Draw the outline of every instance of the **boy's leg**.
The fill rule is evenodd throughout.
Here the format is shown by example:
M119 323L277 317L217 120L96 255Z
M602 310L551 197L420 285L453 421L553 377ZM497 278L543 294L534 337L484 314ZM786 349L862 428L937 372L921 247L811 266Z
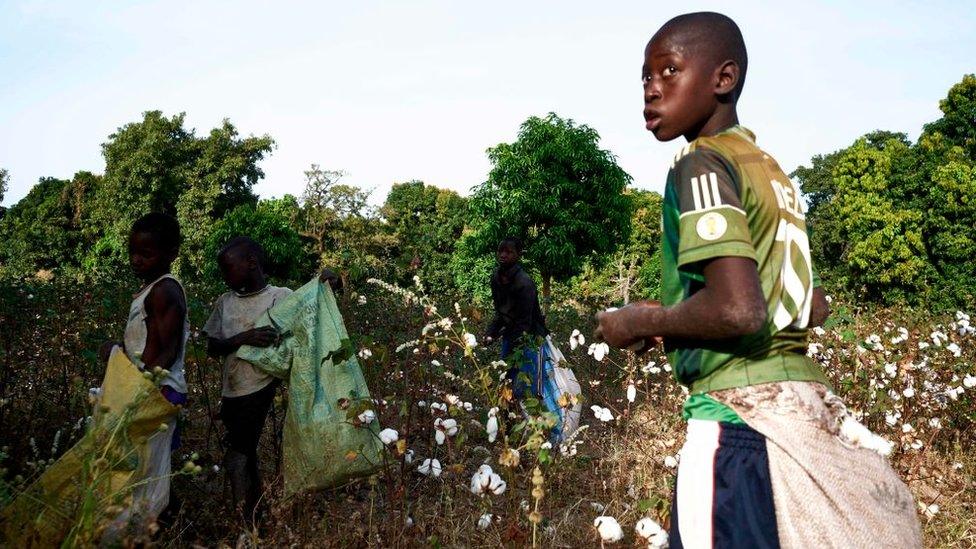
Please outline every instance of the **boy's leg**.
M711 421L689 420L687 441L681 451L675 501L675 511L672 517L672 547L761 548L779 548L779 541L769 471L765 437L747 426Z
M274 399L275 391L279 382L275 381L254 394L255 398L253 402L254 412L254 417L249 426L248 455L248 466L249 486L245 504L250 515L256 508L262 492L262 486L259 463L258 450L261 435Z
M227 430L227 451L224 462L231 485L232 497L235 508L244 505L242 510L249 519L260 496L261 490L257 449L261 433L273 400L277 382L273 382L259 391L245 396L223 399L221 416Z

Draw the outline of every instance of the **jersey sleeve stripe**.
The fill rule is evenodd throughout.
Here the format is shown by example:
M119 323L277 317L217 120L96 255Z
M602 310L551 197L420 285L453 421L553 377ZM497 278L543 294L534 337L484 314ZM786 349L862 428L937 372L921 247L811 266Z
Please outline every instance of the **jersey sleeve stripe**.
M714 206L714 202L713 198L710 193L707 181L707 174L703 174L697 179L701 187L701 191L702 195L704 208L710 208Z
M693 197L695 205L695 209L699 210L703 209L703 206L701 194L699 186L699 182L697 177L692 177L690 182L691 184Z
M717 176L715 172L711 172L707 175L709 175L710 184L713 197L713 201L715 206L721 205L722 203L718 187L717 180Z

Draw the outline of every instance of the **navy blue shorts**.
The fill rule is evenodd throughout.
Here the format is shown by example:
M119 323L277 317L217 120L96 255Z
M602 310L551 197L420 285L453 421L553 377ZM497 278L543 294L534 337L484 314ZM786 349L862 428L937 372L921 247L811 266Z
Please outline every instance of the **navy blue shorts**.
M689 420L688 439L681 451L675 497L672 505L670 544L671 548L779 548L775 510L768 463L765 436L747 426L713 421Z

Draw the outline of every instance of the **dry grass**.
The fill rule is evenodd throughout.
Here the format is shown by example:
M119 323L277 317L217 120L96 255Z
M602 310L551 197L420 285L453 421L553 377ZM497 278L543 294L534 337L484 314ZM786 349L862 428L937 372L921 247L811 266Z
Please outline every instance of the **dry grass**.
M532 544L532 528L522 504L532 502L530 481L535 455L523 449L521 465L511 469L496 465L502 442L489 444L483 427L487 407L483 397L429 364L436 357L462 379L471 373L459 352L441 349L396 355L392 349L417 335L426 318L395 301L371 292L367 306L348 305L345 315L351 333L364 334L375 355L364 367L374 397L386 398L388 405L378 410L381 424L398 429L419 460L436 454L445 470L437 480L420 475L413 465L399 463L371 480L365 479L344 488L283 501L276 467L281 414L269 420L261 450L268 488L260 527L254 532L227 510L223 473L211 467L220 463L222 426L215 418L219 392L219 365L192 348L188 369L192 393L181 447L173 462L197 451L203 474L175 479L173 492L179 503L177 515L162 523L152 543L161 547L214 546L372 547L519 547ZM818 355L838 391L871 429L899 444L891 461L921 503L940 506L932 517L920 513L927 547L976 547L975 387L953 401L941 398L945 387L958 386L966 372L976 374L976 337L951 337L961 345L961 357L919 346L936 327L949 332L950 317L933 318L913 312L876 311L855 314L841 309L838 321L816 340L834 351ZM612 362L595 362L582 348L570 353L566 340L573 327L588 333L588 313L569 310L551 314L551 328L583 384L585 430L576 456L559 456L545 470L545 489L536 543L550 548L600 545L592 526L594 517L607 513L619 519L626 536L619 546L634 545L633 526L642 515L667 523L675 470L664 461L677 454L684 440L680 409L684 397L667 372L642 373L634 359L614 354ZM76 423L85 415L85 393L100 380L100 366L81 357L102 339L118 330L126 306L117 289L105 288L105 295L69 291L26 298L26 293L4 298L6 330L0 331L0 352L7 362L0 375L0 435L8 449L6 490L24 484L10 481L18 474L30 478L77 439ZM454 411L463 434L440 448L433 442L430 410L416 406L417 400L443 400L448 392L475 403L474 412ZM468 491L470 476L485 459L507 479L508 489L500 496L478 498ZM886 341L884 351L855 352L856 345L875 331ZM911 340L899 347L886 342L898 325L910 327ZM616 420L603 424L588 410L590 403L609 407ZM630 406L622 396L630 379L638 386L637 400ZM899 393L909 386L919 389L917 397L892 399L885 392ZM497 516L487 529L476 525L483 512ZM903 415L893 426L885 423L885 414L899 409ZM898 363L898 377L884 378L884 365ZM901 424L910 420L916 429L902 434ZM924 368L914 368L924 355L932 357ZM206 314L206 304L196 304L196 317ZM57 431L62 443L50 452ZM933 418L941 420L939 428L928 425ZM482 352L488 361L497 348Z

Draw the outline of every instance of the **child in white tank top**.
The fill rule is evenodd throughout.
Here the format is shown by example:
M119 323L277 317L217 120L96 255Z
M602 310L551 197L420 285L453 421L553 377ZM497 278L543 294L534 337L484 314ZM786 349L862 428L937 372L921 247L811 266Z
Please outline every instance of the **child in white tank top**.
M189 333L186 299L182 285L168 272L179 251L180 235L178 222L166 214L152 213L139 218L133 225L128 244L130 264L134 274L143 282L143 287L134 295L122 342L107 342L102 349L102 357L108 356L112 347L121 346L129 359L138 367L145 370L163 369L168 371L160 386L163 396L174 405L186 404L187 386L184 374L185 348ZM149 449L144 478L133 478L132 505L117 516L105 533L110 540L130 526L140 530L153 522L170 502L171 450L178 445L177 416L165 422L168 428L151 436L148 441Z

